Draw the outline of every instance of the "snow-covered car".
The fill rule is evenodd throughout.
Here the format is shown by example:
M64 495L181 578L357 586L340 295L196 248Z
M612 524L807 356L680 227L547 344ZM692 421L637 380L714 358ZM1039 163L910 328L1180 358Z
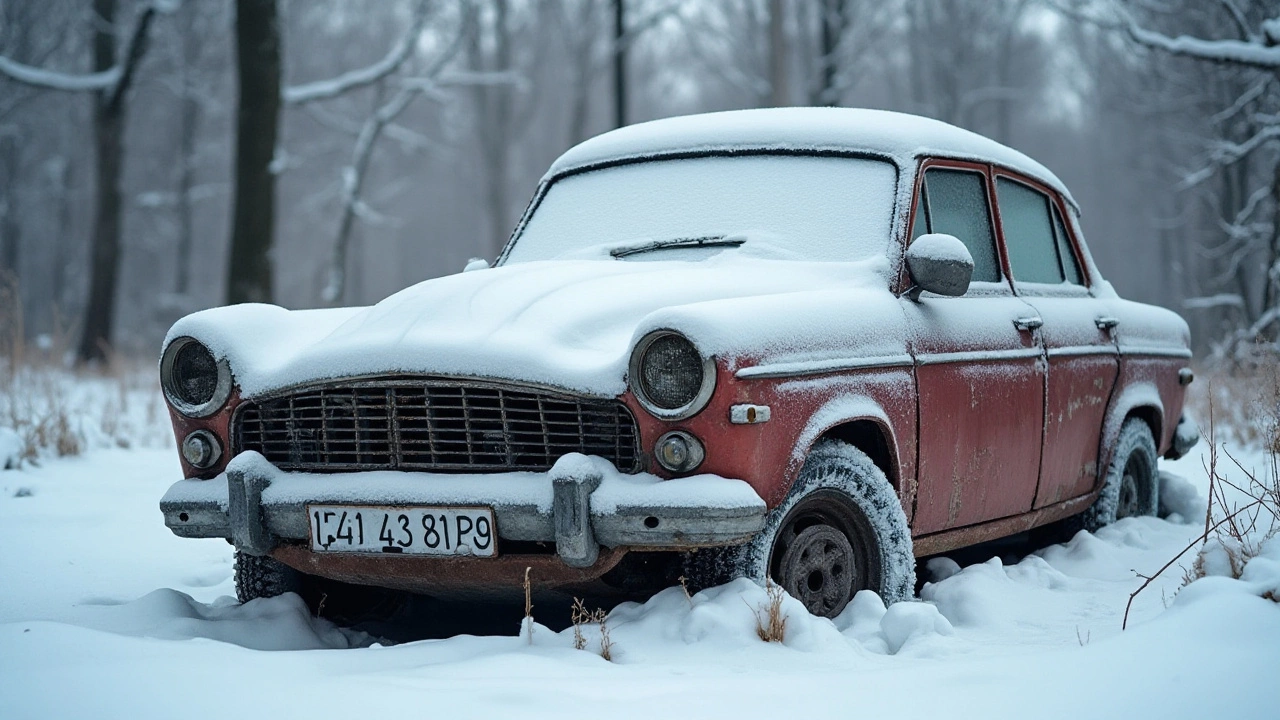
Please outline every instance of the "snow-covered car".
M551 166L497 261L416 285L367 308L291 311L261 304L217 308L183 318L168 333L159 367L186 473L160 501L166 524L181 537L225 537L236 546L236 581L241 600L295 590L314 601L334 581L444 595L520 592L526 571L535 589L635 593L677 582L706 586L738 576L775 581L819 615L836 616L857 591L870 588L890 602L914 594L915 559L1073 518L1085 529L1157 511L1157 458L1182 456L1199 438L1182 410L1191 354L1187 324L1171 311L1122 300L1099 274L1082 238L1077 205L1054 174L1017 151L944 123L902 114L848 109L776 109L709 114L655 121L607 133L570 149Z

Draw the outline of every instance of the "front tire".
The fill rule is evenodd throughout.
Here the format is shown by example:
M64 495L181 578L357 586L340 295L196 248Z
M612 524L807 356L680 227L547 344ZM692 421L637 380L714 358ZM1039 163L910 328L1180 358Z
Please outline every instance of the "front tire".
M255 556L236 550L234 562L234 576L237 599L242 603L261 598L275 597L291 592L303 595L303 574L292 568L268 556Z
M1159 488L1157 464L1157 448L1150 427L1141 418L1129 418L1123 423L1103 484L1103 489L1093 504L1077 519L1080 528L1093 532L1126 517L1153 516L1157 514L1159 503Z
M914 596L915 565L910 532L899 499L882 471L861 450L842 442L824 439L813 448L787 498L767 516L765 528L744 545L697 551L686 556L686 576L698 587L717 585L742 576L764 583L771 579L800 601L813 614L834 619L859 590L875 590L887 604Z

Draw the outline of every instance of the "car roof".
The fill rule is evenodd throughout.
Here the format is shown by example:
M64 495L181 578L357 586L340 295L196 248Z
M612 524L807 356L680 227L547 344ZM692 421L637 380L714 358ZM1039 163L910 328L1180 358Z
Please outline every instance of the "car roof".
M671 154L726 151L771 150L862 152L892 157L901 167L910 169L921 156L934 156L976 161L1004 166L1053 187L1075 206L1067 187L1046 167L1022 153L986 137L940 121L911 114L869 109L812 107L799 107L729 111L674 117L635 124L596 136L571 148L554 162L543 179L601 164Z

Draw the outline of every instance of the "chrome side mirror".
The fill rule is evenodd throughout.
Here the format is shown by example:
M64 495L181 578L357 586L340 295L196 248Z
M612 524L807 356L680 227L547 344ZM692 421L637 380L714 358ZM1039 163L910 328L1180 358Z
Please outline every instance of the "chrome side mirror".
M913 285L906 293L914 301L918 301L921 293L925 291L945 296L956 297L964 295L968 289L974 268L974 261L967 247L956 237L948 234L934 233L920 236L913 241L906 251L906 265Z

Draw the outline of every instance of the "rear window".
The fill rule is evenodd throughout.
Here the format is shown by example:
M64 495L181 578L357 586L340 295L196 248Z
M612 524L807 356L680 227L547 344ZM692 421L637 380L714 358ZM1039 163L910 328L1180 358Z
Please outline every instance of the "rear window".
M997 193L1002 227L1012 275L1016 281L1040 283L1061 284L1064 280L1048 197L1033 188L1001 176L997 181Z

